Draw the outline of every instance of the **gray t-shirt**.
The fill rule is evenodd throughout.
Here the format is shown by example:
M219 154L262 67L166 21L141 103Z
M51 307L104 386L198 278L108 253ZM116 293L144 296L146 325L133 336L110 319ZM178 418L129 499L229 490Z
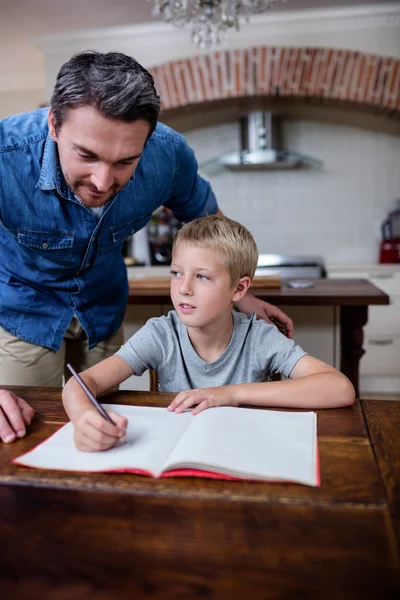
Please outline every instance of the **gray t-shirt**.
M233 311L234 325L232 336L227 347L221 356L213 362L209 363L200 358L192 346L186 326L182 323L175 311L170 311L167 316L152 318L115 353L131 366L136 375L142 375L148 368L157 371L161 391L174 392L198 388L221 386L232 384L261 382L267 380L269 375L280 373L288 377L294 366L306 353L293 341L281 334L275 325L269 324L263 320L258 320L255 314L250 317L242 313Z

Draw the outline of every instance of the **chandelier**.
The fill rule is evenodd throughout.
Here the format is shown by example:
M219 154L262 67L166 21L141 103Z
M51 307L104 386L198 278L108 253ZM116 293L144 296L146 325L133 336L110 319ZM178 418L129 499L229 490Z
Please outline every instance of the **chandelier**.
M164 21L180 27L190 25L192 30L191 39L200 48L211 48L224 42L226 38L228 29L233 28L239 31L239 24L241 16L248 22L251 15L259 14L265 11L279 0L154 0L155 5L152 14L156 16L160 15Z

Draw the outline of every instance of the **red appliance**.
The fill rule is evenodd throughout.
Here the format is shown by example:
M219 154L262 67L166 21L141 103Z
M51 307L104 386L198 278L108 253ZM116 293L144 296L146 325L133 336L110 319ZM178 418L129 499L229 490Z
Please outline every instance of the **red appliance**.
M400 263L400 238L394 238L390 240L381 240L380 248L379 263Z
M397 200L395 209L390 212L388 216L383 222L381 227L382 237L380 248L379 263L400 263L400 200Z

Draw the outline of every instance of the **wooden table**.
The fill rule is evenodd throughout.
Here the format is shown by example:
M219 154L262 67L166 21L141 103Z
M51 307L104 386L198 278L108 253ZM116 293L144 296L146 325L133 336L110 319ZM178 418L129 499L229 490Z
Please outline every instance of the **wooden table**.
M283 280L280 288L262 287L258 285L251 290L257 297L281 307L288 306L327 306L340 307L340 369L352 382L358 396L359 388L359 361L365 352L363 348L363 328L368 320L368 305L387 305L391 302L388 295L367 280L331 279L314 279L312 288L294 289L289 286L291 280ZM140 285L140 280L131 280L128 303L137 305L150 304L170 304L168 279L162 278L159 285L154 281L150 285L146 284L146 278Z
M67 421L60 400L60 390L55 388L13 388L33 405L37 412L27 437L13 444L0 446L0 598L15 600L90 600L203 598L232 600L367 599L385 600L399 598L400 484L400 402L361 401L352 408L318 411L318 428L322 483L320 488L288 484L218 481L189 478L154 479L133 474L80 474L36 470L12 465L11 460L34 446ZM103 399L110 402L166 406L172 395L119 391Z

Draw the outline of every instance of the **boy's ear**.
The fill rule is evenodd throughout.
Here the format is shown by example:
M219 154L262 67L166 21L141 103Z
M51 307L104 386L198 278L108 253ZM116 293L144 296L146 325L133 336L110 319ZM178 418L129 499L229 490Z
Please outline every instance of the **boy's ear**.
M243 298L243 297L247 292L250 286L251 282L251 278L248 276L243 276L234 287L232 301L237 302Z

